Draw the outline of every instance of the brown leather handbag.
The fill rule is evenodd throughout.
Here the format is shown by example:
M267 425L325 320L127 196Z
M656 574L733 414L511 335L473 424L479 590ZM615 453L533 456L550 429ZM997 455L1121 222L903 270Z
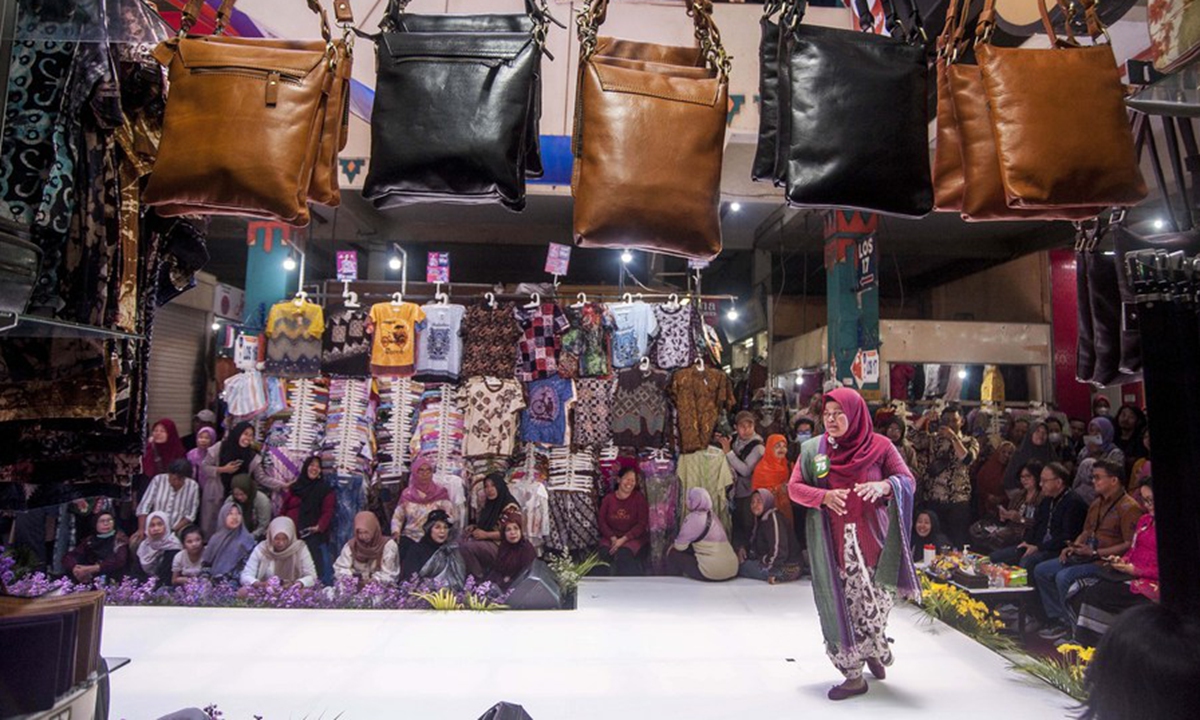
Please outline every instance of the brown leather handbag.
M220 37L235 0L224 0L218 11L217 36L191 37L186 34L196 20L203 0L188 0L179 35L157 46L154 57L168 67L170 88L159 153L143 198L162 215L235 215L273 219L295 225L306 225L309 220L308 201L334 206L341 202L337 181L337 155L345 144L352 57L347 38L333 39L327 17L318 0L308 0L309 8L320 17L323 41ZM353 20L347 0L335 0L336 19L347 29ZM198 147L197 142L216 133L220 140Z
M1124 89L1110 44L1098 44L1105 31L1092 1L1083 4L1092 46L1082 46L1075 42L1067 21L1068 39L1059 41L1043 0L1038 0L1043 23L1052 45L1049 49L1000 48L989 43L995 24L995 0L987 0L977 31L979 38L976 49L1007 205L1011 208L1086 208L1135 205L1147 196L1147 187L1138 167L1129 117L1124 103Z
M949 0L943 30L937 41L936 75L937 97L935 124L936 137L933 168L934 200L935 209L941 211L961 211L964 179L960 143L947 76L947 66L952 55L956 57L969 7L960 7L965 3L969 5L969 0Z
M581 49L573 144L574 237L584 247L633 248L690 258L712 258L721 251L720 185L728 99L729 60L712 17L712 0L689 0L688 14L693 17L698 48L672 47L597 36L605 17L609 0L588 0L577 20Z

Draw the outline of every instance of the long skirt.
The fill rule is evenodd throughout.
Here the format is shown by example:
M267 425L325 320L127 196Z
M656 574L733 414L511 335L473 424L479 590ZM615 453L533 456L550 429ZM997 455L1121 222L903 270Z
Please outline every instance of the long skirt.
M862 678L864 662L874 657L886 666L892 663L893 658L886 635L887 620L894 603L894 598L891 592L874 583L874 572L866 565L859 545L856 524L847 524L844 529L843 557L845 570L839 570L839 579L843 585L853 645L828 650L828 655L835 666L848 680Z

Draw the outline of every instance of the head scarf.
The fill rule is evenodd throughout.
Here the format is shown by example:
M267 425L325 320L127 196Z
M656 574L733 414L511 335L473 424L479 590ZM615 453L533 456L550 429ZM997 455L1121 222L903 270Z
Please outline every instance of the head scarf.
M940 519L935 511L927 509L922 509L914 512L914 525L912 533L912 542L915 554L918 548L923 549L924 545L929 544L933 544L939 549L945 545L949 545L949 542L940 529ZM916 530L916 520L921 514L925 514L929 516L930 520L930 534L925 537L920 536Z
M202 566L209 568L213 577L222 577L234 573L248 556L255 546L255 541L243 522L233 531L226 526L227 516L233 512L236 504L226 503L220 513L218 529L209 540L202 556ZM240 506L236 509L240 513Z
M1020 447L1013 455L1005 471L1004 478L1004 488L1013 489L1020 487L1019 475L1022 467L1027 463L1035 459L1044 465L1057 459L1054 448L1049 440L1049 430L1045 422L1039 420L1030 424L1028 431ZM1039 427L1045 429L1046 438L1041 445L1035 444L1033 439L1036 431Z
M782 458L776 457L775 448L781 445L786 449L788 440L782 435L774 434L768 437L766 443L766 451L755 467L752 474L752 489L771 489L788 481L789 468L786 455Z
M147 441L142 458L142 470L144 474L150 477L167 472L168 467L172 461L186 457L187 452L183 445L175 424L171 419L163 418L156 422L154 426L160 425L167 431L167 440L162 443L155 443L152 438Z
M848 388L836 388L825 395L826 402L838 402L847 418L849 429L839 438L827 437L830 470L827 479L828 487L836 489L842 488L849 489L866 479L868 468L880 464L887 455L893 451L891 441L873 431L870 414L865 401L857 392Z
M432 460L424 456L420 456L414 460L411 466L408 487L402 492L400 497L401 501L417 504L431 504L440 500L449 500L449 492L443 487L435 482L433 475L435 468ZM430 475L427 480L421 481L419 470L427 466L430 470Z
M776 505L776 500L773 493L767 489L757 489L754 494L759 497L763 505L763 510L761 514L755 517L751 531L750 540L752 545L757 538L759 530L763 523L769 518L771 514L777 512Z
M443 522L450 528L450 532L447 537L447 543L453 536L453 520L446 511L439 508L432 511L427 515L423 526L424 534L421 542L429 545L435 548L441 546L433 540L431 536L432 529L437 522Z
M888 420L882 429L885 435L887 430L894 425L900 429L900 439L894 444L900 446L905 443L907 434L907 425L903 418L895 416Z
M230 500L234 503L238 504L243 516L243 522L246 527L257 527L258 520L255 515L255 501L258 491L255 483L251 476L242 472L232 477ZM245 503L239 502L231 496L234 489L241 489L246 495Z
M147 534L137 548L137 554L142 568L148 572L153 572L163 553L169 550L181 550L182 546L171 530L171 525L169 517L165 512L155 511L148 516L146 525L147 529ZM148 533L150 522L157 517L162 520L166 528L163 536L156 540L151 538Z
M495 485L497 492L496 500L487 500L479 512L477 524L479 528L488 531L502 530L499 525L503 512L511 505L519 508L520 504L511 493L505 480L501 473L494 473L487 476Z
M695 487L688 490L686 498L686 508L688 512L711 512L713 508L713 502L711 497L706 489L699 487Z
M309 468L313 463L320 465L320 458L316 456L311 456L302 463L298 476L289 490L301 500L298 518L299 525L306 528L315 526L319 523L325 500L332 490L326 481L323 475L315 479L310 478L308 472Z
M497 529L501 531L501 541L495 562L489 577L505 586L531 565L536 557L536 551L525 535L522 515L519 511L510 510L502 515L500 525ZM514 523L522 528L521 538L516 544L509 541L504 531L509 523Z
M186 457L192 466L192 477L198 481L204 476L201 473L201 467L209 449L210 448L202 448L197 445L197 447L187 452ZM197 439L206 434L210 436L211 440L209 447L216 442L216 430L210 427L206 426L201 428L196 434Z
M242 466L234 473L221 473L220 477L227 494L230 490L232 480L235 474L248 473L252 463L259 451L252 445L246 448L241 447L239 439L246 430L254 427L248 422L242 422L237 424L221 443L219 451L218 465L223 466L236 460L242 460Z
M1091 434L1091 426L1095 425L1099 428L1102 441L1102 445L1099 451L1100 455L1109 452L1114 446L1113 441L1115 430L1111 420L1106 417L1098 416L1089 421L1088 429L1085 434ZM1091 449L1085 442L1079 457L1081 460L1087 458L1091 453Z
M351 550L355 562L362 564L368 564L376 568L382 564L382 559L386 544L391 539L383 534L378 519L373 512L363 511L356 514L354 518L354 532L348 544ZM358 529L366 529L371 535L370 540L364 543L358 539Z
M128 541L125 535L118 530L115 524L115 514L111 511L105 510L95 514L94 531L88 543L88 548L92 555L93 560L89 564L105 560L111 557L119 547L126 545ZM96 528L101 517L106 515L114 519L114 529L102 536Z
M283 584L287 585L299 580L303 571L302 554L306 549L305 543L297 542L297 531L294 523L289 517L281 516L271 521L269 525L266 539L259 544L264 558L274 563L274 574ZM283 551L276 551L272 544L273 537L281 533L285 534L290 542Z

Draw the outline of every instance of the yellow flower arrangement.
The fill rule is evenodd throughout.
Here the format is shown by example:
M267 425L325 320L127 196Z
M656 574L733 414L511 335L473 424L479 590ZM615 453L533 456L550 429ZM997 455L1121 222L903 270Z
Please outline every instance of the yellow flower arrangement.
M969 593L948 584L931 581L922 575L921 580L924 607L927 613L956 627L974 637L985 636L989 638L996 636L1005 627L999 616L984 603L971 597Z

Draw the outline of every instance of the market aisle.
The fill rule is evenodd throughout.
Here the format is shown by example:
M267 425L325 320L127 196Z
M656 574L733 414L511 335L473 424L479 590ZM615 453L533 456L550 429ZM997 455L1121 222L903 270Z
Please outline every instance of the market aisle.
M1022 719L1063 718L1072 704L1068 697L1007 670L1003 659L947 627L925 623L919 613L905 606L892 614L897 662L885 683L874 682L867 696L835 705L823 693L839 678L823 655L815 608L807 582L773 587L746 579L711 585L673 578L589 579L581 589L580 611L471 613L210 609L138 607L106 608L103 654L133 657L134 663L113 675L112 718L147 720L178 708L216 703L229 720L251 718L402 718L472 720L501 698L523 704L535 720L639 719L657 717L770 720L801 717Z

